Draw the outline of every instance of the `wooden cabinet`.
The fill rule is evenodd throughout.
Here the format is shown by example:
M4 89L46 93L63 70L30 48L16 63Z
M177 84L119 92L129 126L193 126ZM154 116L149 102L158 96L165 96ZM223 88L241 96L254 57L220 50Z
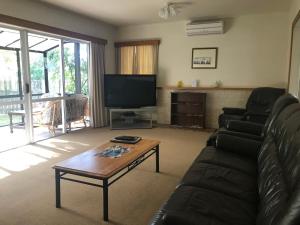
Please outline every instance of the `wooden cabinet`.
M186 127L197 128L205 128L205 122L206 100L206 93L188 92L171 92L171 125Z

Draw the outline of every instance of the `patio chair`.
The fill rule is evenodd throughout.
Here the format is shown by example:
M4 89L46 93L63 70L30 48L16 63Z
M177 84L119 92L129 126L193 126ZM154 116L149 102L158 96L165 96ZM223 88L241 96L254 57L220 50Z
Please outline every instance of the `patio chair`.
M84 95L80 94L77 94L73 96L76 98L68 99L66 101L66 123L67 121L69 131L71 131L71 123L77 121L82 121L85 127L86 127L86 124L85 117L87 114L88 98Z
M44 108L40 111L34 114L33 115L34 126L47 126L50 133L54 136L56 127L61 123L61 102L60 100L56 100L54 101L49 101L44 104Z

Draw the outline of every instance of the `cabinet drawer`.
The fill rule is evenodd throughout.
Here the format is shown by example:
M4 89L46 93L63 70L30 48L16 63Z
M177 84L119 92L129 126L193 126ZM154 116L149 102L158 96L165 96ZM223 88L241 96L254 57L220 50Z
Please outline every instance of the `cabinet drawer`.
M189 102L196 103L201 103L205 102L206 93L172 93L172 103L176 102L180 102L189 103Z

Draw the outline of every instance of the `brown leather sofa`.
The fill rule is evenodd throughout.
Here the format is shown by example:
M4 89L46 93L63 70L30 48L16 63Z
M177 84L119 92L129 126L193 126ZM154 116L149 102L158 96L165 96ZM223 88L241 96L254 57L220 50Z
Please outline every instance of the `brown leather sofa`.
M258 88L255 88L252 92L249 97L245 108L233 108L227 107L223 108L223 113L219 117L218 122L219 120L219 127L225 127L230 120L239 120L255 122L264 124L269 115L274 103L279 97L285 93L285 89L268 87L262 87Z

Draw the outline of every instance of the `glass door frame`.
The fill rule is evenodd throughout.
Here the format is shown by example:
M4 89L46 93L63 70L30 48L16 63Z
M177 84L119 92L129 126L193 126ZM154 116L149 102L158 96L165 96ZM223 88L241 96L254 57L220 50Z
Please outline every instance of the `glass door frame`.
M29 96L31 99L31 103L29 103L29 104L37 102L45 102L50 101L61 100L62 123L62 134L66 134L67 132L67 124L66 120L67 116L66 107L66 100L69 99L73 99L76 97L71 97L66 94L65 89L65 73L64 52L64 43L66 42L83 43L88 44L88 51L90 48L90 44L91 42L83 40L75 39L76 38L63 37L58 35L46 33L44 32L34 31L28 30L27 34L28 33L46 36L61 40L60 41L59 47L60 57L60 78L61 82L62 92L60 97L54 97L38 99L32 99L31 86L31 82L29 82L30 86L30 92ZM34 132L33 123L30 123L29 127L30 143L34 143L35 142L34 137ZM87 54L88 58L88 74L90 74L90 69L89 64L90 66L89 50ZM29 55L29 49L27 45L27 51ZM32 117L32 106L31 108L31 117ZM30 72L29 74L29 80L30 78ZM30 61L29 64L27 65L30 65ZM32 118L31 119L33 122Z
M31 87L27 85L30 80L30 76L28 76L29 72L28 55L28 51L27 32L26 30L19 27L13 26L8 26L10 25L0 23L0 27L13 30L19 32L20 42L20 49L18 53L16 54L20 54L17 57L19 61L17 64L19 63L18 67L20 75L18 79L20 79L18 82L22 84L20 88L18 89L23 91L19 92L20 98L20 100L13 100L8 102L4 102L0 104L3 105L23 105L24 111L25 111L24 120L24 125L26 140L27 141L21 144L27 144L32 143L32 138L33 136L31 132L30 125L32 118L31 111L32 111L30 106L31 104L31 99L27 96L29 96L29 87ZM10 118L11 120L14 118ZM12 121L9 122L12 123ZM15 147L14 145L13 148Z
M30 66L29 56L28 35L28 31L26 30L20 30L20 37L21 51L20 49L21 57L21 61L23 77L23 93L24 99L25 121L25 130L28 142L31 143L33 142L33 123L32 108L31 87L31 80L30 71L29 64Z
M69 41L69 42L80 43L88 44L88 51L87 55L88 59L88 74L90 74L90 56L89 51L91 42L89 41L74 38L66 37L49 33L43 32L1 23L0 22L0 26L4 28L16 30L20 33L20 51L21 77L22 81L23 99L21 100L4 103L0 104L6 105L23 104L25 112L25 130L26 138L27 142L23 144L33 143L37 140L34 140L34 135L33 118L32 111L33 113L32 103L39 102L43 102L61 100L62 112L62 132L63 134L67 133L66 113L66 99L72 99L76 97L66 95L65 88L65 76L64 53L64 42ZM38 99L32 99L31 77L30 68L30 62L28 40L28 33L51 37L59 40L60 42L59 46L60 62L60 76L62 91L61 96Z

